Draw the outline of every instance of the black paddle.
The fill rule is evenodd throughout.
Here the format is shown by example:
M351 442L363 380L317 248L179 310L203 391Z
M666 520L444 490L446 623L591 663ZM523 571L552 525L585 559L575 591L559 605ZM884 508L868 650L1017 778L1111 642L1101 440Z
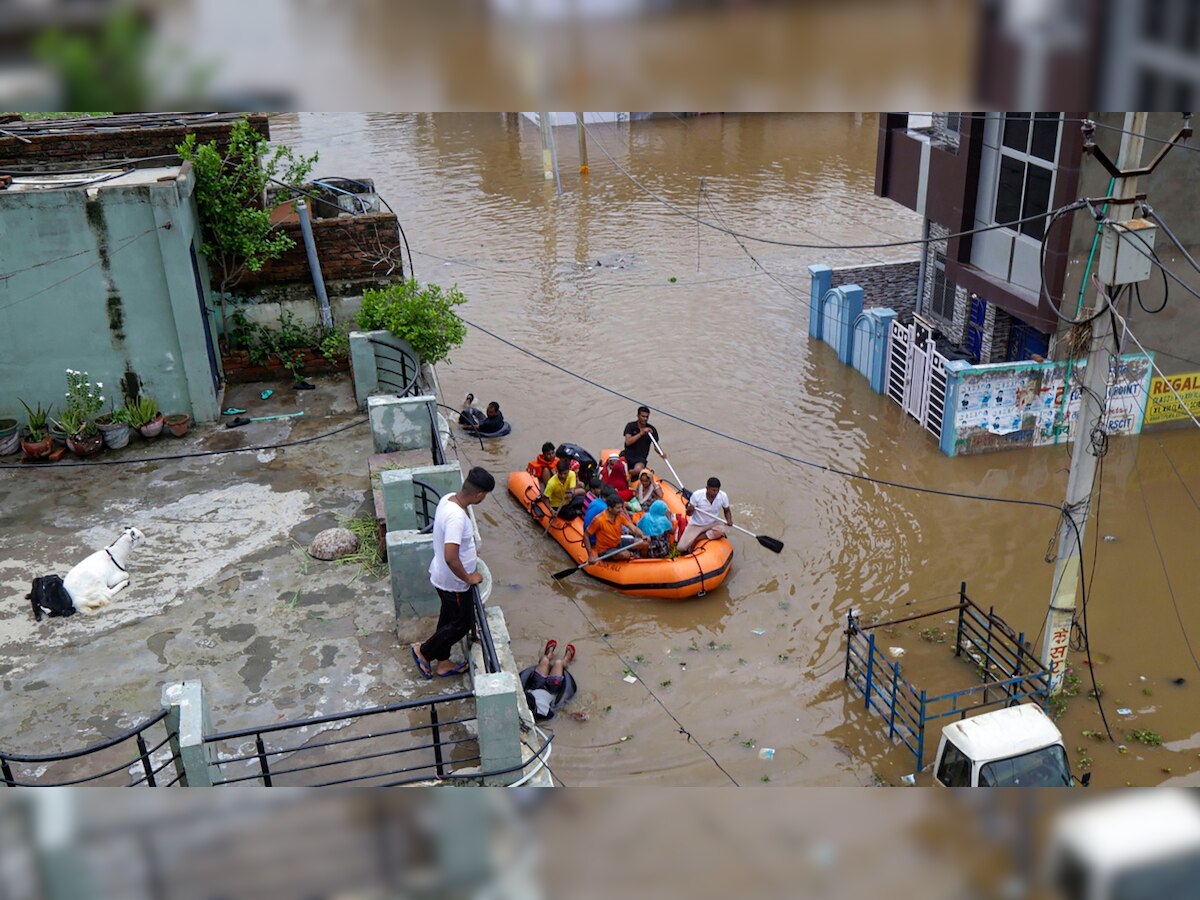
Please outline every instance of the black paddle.
M556 580L563 580L581 569L586 567L594 562L600 561L630 549L630 547L626 546L616 548L600 556L593 560L577 565L571 568L554 573L552 577Z
M718 520L715 524L726 525L755 538L759 544L775 553L780 553L785 546L781 541L775 538L758 534L738 525ZM686 502L690 503L693 492L686 489L680 481L679 489ZM675 479L679 482L679 477L667 459L663 457ZM661 449L651 434L652 442L661 455Z

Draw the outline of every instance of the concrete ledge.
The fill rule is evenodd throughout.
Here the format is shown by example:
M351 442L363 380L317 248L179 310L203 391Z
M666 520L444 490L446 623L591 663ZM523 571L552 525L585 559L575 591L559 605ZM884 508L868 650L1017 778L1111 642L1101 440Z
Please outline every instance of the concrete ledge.
M374 396L367 398L367 410L370 421L375 452L383 452L427 448L431 446L431 433L430 404L435 403L437 399L430 394L417 397Z

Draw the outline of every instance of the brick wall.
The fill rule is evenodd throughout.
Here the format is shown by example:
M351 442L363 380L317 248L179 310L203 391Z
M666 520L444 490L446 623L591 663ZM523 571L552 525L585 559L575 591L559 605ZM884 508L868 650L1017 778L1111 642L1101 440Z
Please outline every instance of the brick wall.
M890 307L903 317L912 313L915 308L920 267L919 259L901 262L834 268L832 272L832 287L837 288L849 284L858 284L863 290L864 309Z
M200 142L215 140L223 144L234 124L229 120L209 123L195 122L183 125L120 128L112 131L92 130L67 130L56 132L48 130L44 133L21 131L28 144L16 137L0 134L0 168L70 168L72 164L172 154L188 133L195 133ZM257 131L269 138L268 116L264 114L251 114L248 118Z
M371 213L357 216L345 216L333 219L317 219L312 222L314 240L324 279L328 282L391 281L404 277L401 255L402 246L397 219L390 213ZM297 283L311 284L311 278L299 221L289 221L280 226L293 240L295 245L280 258L267 264L258 272L248 272L234 289L235 294L249 293L274 285Z

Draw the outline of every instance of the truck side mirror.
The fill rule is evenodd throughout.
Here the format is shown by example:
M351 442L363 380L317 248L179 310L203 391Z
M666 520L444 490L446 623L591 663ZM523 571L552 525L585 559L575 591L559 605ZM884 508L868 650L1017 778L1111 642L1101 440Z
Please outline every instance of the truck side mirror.
M1088 787L1090 783L1092 775L1092 771L1086 771L1081 776L1080 782L1083 787Z

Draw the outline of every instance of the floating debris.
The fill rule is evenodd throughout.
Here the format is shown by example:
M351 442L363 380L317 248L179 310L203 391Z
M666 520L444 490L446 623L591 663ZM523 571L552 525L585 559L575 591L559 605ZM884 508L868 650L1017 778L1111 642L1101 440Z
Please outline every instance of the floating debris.
M901 776L900 780L903 785L908 786L914 786L916 782L915 781L915 773L911 774L908 774Z
M765 760L769 760L773 758L775 754L774 748L762 748L759 752L759 758Z
M636 683L638 680L635 675L630 674L625 676L623 680L628 683Z
M752 633L760 636L765 634L767 632L763 629L752 629Z
M895 658L899 658L905 655L905 649L901 647L889 647L888 651L891 656Z
M1131 716L1133 713L1132 709L1128 708L1119 708L1115 711L1120 715L1127 716Z

